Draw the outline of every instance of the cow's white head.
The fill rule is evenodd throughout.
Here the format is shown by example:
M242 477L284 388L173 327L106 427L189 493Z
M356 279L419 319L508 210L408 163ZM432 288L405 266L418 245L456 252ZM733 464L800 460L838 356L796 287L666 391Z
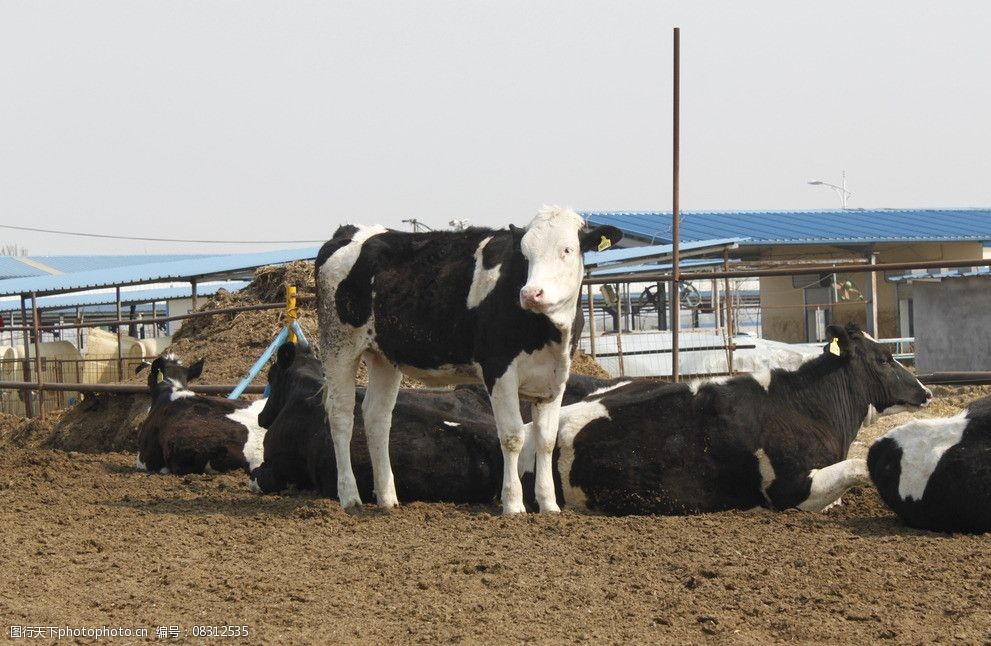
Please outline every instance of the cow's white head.
M602 226L583 234L584 220L571 209L554 206L544 206L524 231L520 244L521 250L528 263L527 279L519 294L521 308L544 314L562 329L573 322L583 274L583 253L590 250L608 247L622 238L622 232L613 226Z

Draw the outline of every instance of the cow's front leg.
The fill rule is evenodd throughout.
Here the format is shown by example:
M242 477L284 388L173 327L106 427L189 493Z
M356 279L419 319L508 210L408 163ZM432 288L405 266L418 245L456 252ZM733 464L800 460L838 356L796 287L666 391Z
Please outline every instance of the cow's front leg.
M552 400L535 404L532 429L532 439L535 450L535 496L540 512L559 512L553 480L553 471L552 458L557 439L561 404L564 392L564 385L562 384L558 395Z
M514 373L510 370L496 381L490 393L490 398L501 444L504 465L502 495L503 515L522 513L526 511L523 500L522 487L518 471L518 465L520 454L524 441L523 423L519 407L518 381Z
M397 506L398 502L389 452L389 439L393 410L397 397L402 375L400 371L379 355L367 351L364 356L368 374L368 386L362 405L367 440L372 466L376 500L379 507L388 508Z
M325 406L334 447L337 472L337 493L341 506L345 508L360 507L362 503L358 490L352 466L350 449L353 429L355 396L354 377L357 367L357 358L350 360L346 357L335 357L328 351L324 361L324 369L326 377Z
M870 482L866 461L862 459L849 459L818 470L814 470L809 473L811 480L811 487L808 497L797 505L799 509L807 511L822 511L837 500L851 487Z

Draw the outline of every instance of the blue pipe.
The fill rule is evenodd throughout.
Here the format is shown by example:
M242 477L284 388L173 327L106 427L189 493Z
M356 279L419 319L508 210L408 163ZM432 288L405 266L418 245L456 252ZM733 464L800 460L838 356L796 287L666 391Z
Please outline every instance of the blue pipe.
M293 320L291 325L293 330L297 336L302 345L308 347L310 345L304 334L301 326L297 320Z
M267 362L278 347L287 340L289 330L287 326L283 328L261 356L253 365L249 371L248 375L239 382L232 392L228 395L228 399L237 399L254 379Z

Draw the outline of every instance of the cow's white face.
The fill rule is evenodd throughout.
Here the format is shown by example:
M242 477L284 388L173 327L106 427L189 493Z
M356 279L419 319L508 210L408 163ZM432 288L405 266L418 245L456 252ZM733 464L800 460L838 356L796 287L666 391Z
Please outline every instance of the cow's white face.
M520 292L520 305L525 309L546 315L562 328L573 321L583 270L581 243L579 233L585 222L572 210L559 207L543 207L531 222L521 240L521 250L529 264L527 280Z

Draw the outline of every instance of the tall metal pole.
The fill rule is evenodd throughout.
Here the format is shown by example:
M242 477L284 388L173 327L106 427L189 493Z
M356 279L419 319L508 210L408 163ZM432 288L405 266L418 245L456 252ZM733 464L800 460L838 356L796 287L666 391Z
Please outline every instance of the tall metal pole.
M44 419L44 401L43 382L40 345L41 341L41 333L40 312L38 308L36 291L31 293L32 305L32 325L34 337L35 357L35 365L37 385L37 415L39 419Z
M119 285L115 288L116 301L117 333L117 357L118 381L123 381L123 375L124 371L123 366L122 335L122 326L120 322L122 318L121 290Z
M672 171L672 287L671 291L672 331L672 378L674 382L680 381L679 335L680 327L680 270L679 266L680 220L679 180L680 168L680 28L675 27L673 31L673 148Z
M26 330L22 332L23 338L23 348L24 354L22 366L23 378L23 382L31 382L30 339L30 333ZM26 417L34 417L32 399L34 394L29 390L23 390ZM21 318L22 326L27 327L26 298L23 293L21 296Z

